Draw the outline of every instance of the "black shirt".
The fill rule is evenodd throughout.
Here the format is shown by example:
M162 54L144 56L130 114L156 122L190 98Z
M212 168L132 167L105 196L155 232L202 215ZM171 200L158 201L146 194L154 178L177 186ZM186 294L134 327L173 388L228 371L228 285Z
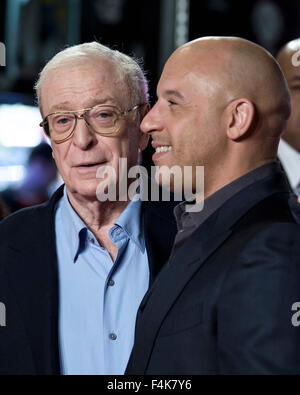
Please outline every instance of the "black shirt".
M225 202L243 189L256 182L273 174L278 172L282 173L280 166L277 162L272 162L259 167L228 184L204 200L205 201L199 204L199 209L192 212L186 211L187 205L196 204L194 200L194 202L183 201L174 208L174 214L177 224L178 232L175 238L171 254L171 258L192 233L210 216L225 203Z

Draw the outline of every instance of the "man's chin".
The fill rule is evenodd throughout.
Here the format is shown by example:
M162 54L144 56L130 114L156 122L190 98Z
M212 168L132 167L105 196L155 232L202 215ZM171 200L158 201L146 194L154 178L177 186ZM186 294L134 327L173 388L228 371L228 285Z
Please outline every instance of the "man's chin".
M97 199L96 190L97 192L97 186L99 182L99 180L95 179L85 179L81 180L77 180L75 184L70 186L67 185L67 190L69 190L72 194L86 199L91 200Z

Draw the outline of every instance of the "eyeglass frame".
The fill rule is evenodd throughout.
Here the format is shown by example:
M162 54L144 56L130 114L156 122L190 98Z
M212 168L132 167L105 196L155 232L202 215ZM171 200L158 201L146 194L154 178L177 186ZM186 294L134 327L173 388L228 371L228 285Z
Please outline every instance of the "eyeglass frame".
M148 103L142 103L136 105L130 109L122 111L117 107L112 105L106 104L99 104L92 107L76 110L57 111L49 114L40 122L39 126L42 127L46 134L51 138L50 133L50 126L48 133L44 126L48 124L49 127L49 122L47 118L52 115L59 114L75 114L75 121L73 129L67 137L61 140L54 140L56 144L60 144L71 138L76 128L78 119L83 119L90 130L94 133L104 136L111 136L116 133L104 134L95 131L87 121L84 116L89 111L94 109L98 107L112 107L118 110L120 116L124 116L133 111L147 104ZM80 115L77 114L80 113Z

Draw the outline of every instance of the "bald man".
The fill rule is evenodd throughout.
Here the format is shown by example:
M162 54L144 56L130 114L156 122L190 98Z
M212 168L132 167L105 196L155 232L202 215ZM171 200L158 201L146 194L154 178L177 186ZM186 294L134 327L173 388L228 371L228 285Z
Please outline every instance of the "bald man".
M281 48L277 56L277 59L285 76L291 95L291 114L285 132L282 137L279 145L278 154L279 158L286 173L291 187L296 194L300 197L300 64L299 60L300 56L300 38L289 42Z
M193 41L177 49L167 62L157 88L158 101L142 122L142 131L152 137L152 145L158 151L152 156L157 168L156 177L162 182L163 166L179 165L182 170L187 166L204 166L204 207L202 211L187 211L187 201L174 208L178 229L171 257L140 305L136 324L135 343L127 369L128 374L300 374L300 319L299 315L300 297L300 226L296 224L288 204L289 190L286 178L276 162L278 142L290 113L290 97L286 82L277 63L271 55L262 48L244 39L211 37ZM192 177L195 205L201 206L201 190L196 190L196 178Z

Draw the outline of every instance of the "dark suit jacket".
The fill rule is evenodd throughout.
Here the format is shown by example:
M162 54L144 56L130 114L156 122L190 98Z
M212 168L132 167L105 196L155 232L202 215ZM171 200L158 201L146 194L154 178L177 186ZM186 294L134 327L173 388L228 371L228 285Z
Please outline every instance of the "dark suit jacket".
M181 247L171 261L166 264L143 300L138 312L134 347L127 368L126 374L300 374L300 327L292 326L292 305L300 300L300 227L292 216L288 202L288 190L284 179L278 174L252 184L230 199L201 225Z
M58 269L56 252L54 223L56 202L61 198L63 191L61 186L48 203L20 211L0 222L0 301L6 306L6 326L0 326L0 374L60 374L58 331ZM145 232L145 239L150 269L150 283L168 258L176 231L176 225L173 215L173 207L176 203L162 202L142 202L142 213Z

